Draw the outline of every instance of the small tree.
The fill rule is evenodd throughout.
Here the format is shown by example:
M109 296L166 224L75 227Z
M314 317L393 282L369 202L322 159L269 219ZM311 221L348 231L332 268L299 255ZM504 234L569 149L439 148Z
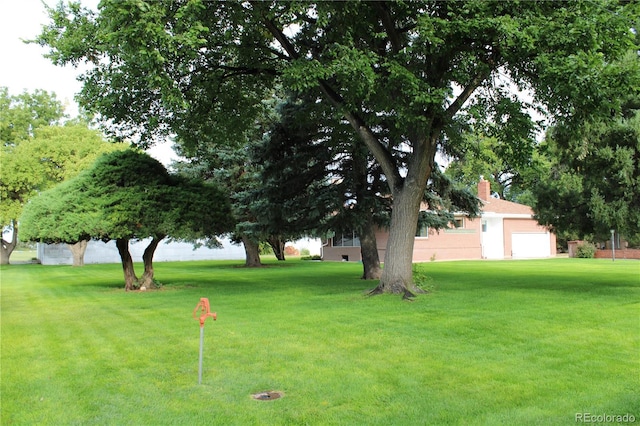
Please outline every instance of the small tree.
M228 198L222 191L215 187L170 176L163 164L141 152L129 150L104 155L97 160L91 168L69 182L42 194L29 204L23 219L27 228L26 234L32 239L48 242L64 242L72 244L93 238L105 241L115 240L121 259L125 281L125 289L129 290L141 287L154 287L153 255L160 241L167 236L177 240L194 241L205 238L215 245L215 235L229 231L233 225ZM136 277L128 242L133 239L143 239L151 236L151 241L143 253L144 273L140 279ZM62 225L56 228L56 220ZM61 202L50 202L57 199Z

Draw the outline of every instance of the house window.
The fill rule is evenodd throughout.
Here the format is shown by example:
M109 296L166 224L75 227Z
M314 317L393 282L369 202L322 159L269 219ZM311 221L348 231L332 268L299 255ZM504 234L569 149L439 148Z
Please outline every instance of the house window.
M360 241L355 232L347 233L340 234L336 234L333 238L333 247L360 247Z
M482 221L482 232L487 232L487 223L486 221Z
M478 230L473 227L469 228L465 228L465 217L456 217L452 222L450 227L444 229L444 233L459 234L474 234Z
M429 227L426 225L418 225L418 226L415 237L428 237Z

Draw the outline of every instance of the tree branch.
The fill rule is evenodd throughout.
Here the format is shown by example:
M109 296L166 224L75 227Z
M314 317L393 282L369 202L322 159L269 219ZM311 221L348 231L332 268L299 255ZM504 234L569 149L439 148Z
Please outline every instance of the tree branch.
M291 58L281 52L274 49L270 47L267 47L267 50L272 53L275 57L280 58L278 59L288 60Z
M402 184L403 180L399 173L394 157L389 151L378 139L362 118L356 113L347 110L344 101L340 95L332 89L330 85L324 80L320 80L319 83L321 90L332 105L341 112L348 121L352 127L362 139L378 161L386 177L392 192L400 188Z
M491 71L484 71L477 74L471 80L464 88L460 95L459 95L445 111L444 116L445 121L449 120L460 110L462 106L489 75Z
M380 13L381 20L393 49L394 54L395 53L400 51L402 47L402 43L399 34L395 26L394 21L392 17L389 9L386 2L377 2L373 4L375 4Z
M273 35L289 56L290 59L298 59L299 55L292 43L289 40L279 27L270 19L263 14L262 19L264 24L271 34Z
M491 73L497 66L500 54L498 49L494 47L490 51L488 56L485 61L481 61L486 67L478 72L464 88L462 92L445 111L444 118L445 122L449 120L460 110L462 106L469 98L473 93Z
M238 75L245 75L264 74L277 75L278 73L275 69L269 68L264 68L242 67L237 67L221 65L216 66L221 69L226 71L223 77L224 78L232 77Z
M340 111L349 122L352 127L363 140L368 147L379 162L382 169L386 176L392 191L400 188L402 184L402 178L396 166L395 160L389 151L378 139L361 117L355 113L347 110L346 104L340 95L335 91L331 87L325 80L319 80L319 85L321 90L329 102L339 111ZM295 48L283 32L274 22L263 15L263 23L270 32L276 39L287 53L291 59L298 59L299 55Z

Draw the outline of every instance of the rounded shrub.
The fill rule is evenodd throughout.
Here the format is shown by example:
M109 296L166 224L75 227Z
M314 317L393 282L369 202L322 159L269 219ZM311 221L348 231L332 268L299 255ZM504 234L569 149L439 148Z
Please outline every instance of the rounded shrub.
M594 258L595 256L596 248L593 244L589 243L582 243L577 246L576 253L576 257L579 258Z

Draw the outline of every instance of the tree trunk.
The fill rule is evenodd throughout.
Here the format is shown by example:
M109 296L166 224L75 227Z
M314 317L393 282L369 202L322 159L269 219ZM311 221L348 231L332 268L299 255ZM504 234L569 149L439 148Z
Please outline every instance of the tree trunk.
M144 287L146 289L153 288L157 287L154 280L153 257L156 249L159 243L165 236L160 236L158 237L153 237L152 240L146 248L143 254L144 272L142 276L139 281L140 288Z
M260 267L262 266L260 258L259 249L259 245L257 242L246 236L242 236L242 240L245 250L246 259L245 264L246 267Z
M410 298L423 291L416 287L413 282L412 265L414 243L420 207L433 166L437 140L435 136L429 139L423 139L415 148L414 157L403 183L393 191L393 207L391 221L385 255L384 266L378 287L372 290L370 294L386 293L403 294L405 298Z
M83 240L73 244L67 244L72 254L73 258L73 267L79 267L84 266L84 256L89 240Z
M359 235L361 247L361 252L363 264L363 274L362 279L380 279L382 271L380 263L375 234L375 228L372 220L367 220L361 230Z
M280 261L285 261L285 254L284 250L285 246L285 241L281 238L277 236L270 236L267 241L272 248L276 257Z
M394 198L393 209L389 233L389 238L387 243L383 270L378 287L371 291L371 294L387 293L398 294L403 294L406 299L420 292L413 284L412 273L412 262L416 228L422 191L418 197L411 192L409 187L398 196Z
M17 244L17 239L18 229L16 225L17 221L12 221L12 241L8 242L0 235L0 265L8 265L9 263L10 257Z
M125 290L127 291L136 289L138 284L138 280L135 274L133 262L131 255L129 251L129 239L117 239L116 243L121 259L124 274L125 284Z
M358 228L363 266L363 279L380 279L381 273L380 261L377 246L374 223L369 199L374 196L369 188L369 180L368 151L365 144L355 139L352 150L354 191L356 196L357 202L355 207L358 211L357 217L362 218L362 222Z

